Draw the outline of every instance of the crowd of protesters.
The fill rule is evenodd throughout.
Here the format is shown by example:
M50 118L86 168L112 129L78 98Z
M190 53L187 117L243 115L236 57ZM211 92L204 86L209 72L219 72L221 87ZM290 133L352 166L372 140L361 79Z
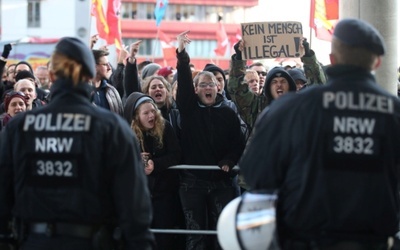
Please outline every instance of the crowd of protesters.
M183 32L177 36L177 65L162 66L152 62L146 61L139 63L136 58L141 41L137 41L119 51L117 68L113 68L108 60L107 48L94 49L97 39L92 39L91 47L96 69L94 76L91 80L90 99L93 105L101 109L107 109L124 118L136 136L140 149L152 205L152 228L163 229L215 230L218 218L224 207L231 201L247 190L248 186L239 171L234 168L238 163L261 113L269 108L275 100L290 92L299 93L315 85L323 85L327 82L325 73L314 52L310 48L306 39L302 40L303 54L301 58L303 64L301 68L286 68L278 66L269 69L260 62L250 64L241 58L245 44L240 40L234 47L235 52L232 56L229 69L223 69L214 64L205 64L203 70L197 72L190 60L190 56L186 50L191 42L189 32ZM52 102L53 88L50 75L54 74L52 62L38 68L34 71L28 62L22 61L15 64L7 64L7 59L13 46L7 43L4 47L0 61L0 72L3 77L0 90L2 114L0 130L6 126L11 119L20 113L45 106ZM185 237L162 233L155 235L157 249L221 249L215 237L199 234L189 234ZM180 164L206 166L218 166L220 170L171 170L167 168Z

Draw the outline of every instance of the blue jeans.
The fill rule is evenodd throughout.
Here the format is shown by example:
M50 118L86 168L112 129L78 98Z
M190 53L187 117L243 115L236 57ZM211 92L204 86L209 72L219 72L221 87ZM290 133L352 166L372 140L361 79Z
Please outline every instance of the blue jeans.
M187 229L192 230L215 230L219 216L225 206L232 200L238 196L237 187L230 177L223 180L215 181L210 181L198 179L193 175L187 174L181 178L179 191ZM218 243L216 235L207 237L204 235L193 234L187 235L186 244L186 249L194 250L213 249L221 249Z

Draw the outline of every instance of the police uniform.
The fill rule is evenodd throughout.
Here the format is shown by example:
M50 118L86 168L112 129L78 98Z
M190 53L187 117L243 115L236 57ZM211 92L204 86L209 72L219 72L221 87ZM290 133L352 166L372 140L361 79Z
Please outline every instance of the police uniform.
M248 185L253 189L278 190L277 213L278 235L282 249L324 249L324 247L344 244L344 247L334 249L352 249L351 244L368 246L372 249L385 249L387 240L396 233L399 223L398 171L400 143L400 103L396 96L392 95L379 87L370 71L357 66L336 64L328 69L328 81L326 85L318 87L311 87L299 93L284 95L272 104L269 110L263 112L255 127L254 132L239 164L241 171ZM360 20L352 19L345 19L337 24L334 33L335 38L347 45L364 48L377 56L384 55L384 43L378 32L370 25Z
M2 224L0 234L7 234L7 222L14 216L18 222L19 238L24 249L111 249L111 237L121 239L125 249L151 249L153 244L153 236L149 229L151 221L151 205L138 144L132 131L123 119L109 111L93 106L90 101L91 87L86 83L80 83L75 87L70 79L59 77L52 86L52 100L47 106L21 114L13 118L1 135L0 156L0 219ZM95 74L95 64L90 49L76 38L63 38L56 47L56 51L83 65L83 73L91 77Z

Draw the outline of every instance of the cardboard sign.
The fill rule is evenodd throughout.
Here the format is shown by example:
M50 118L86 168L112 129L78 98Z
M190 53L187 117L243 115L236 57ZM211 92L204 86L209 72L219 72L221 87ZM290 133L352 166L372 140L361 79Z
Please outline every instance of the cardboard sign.
M243 59L252 59L275 58L293 58L301 56L301 49L300 44L303 33L302 24L299 22L290 21L286 22L265 22L241 23L242 37L245 43L245 48L242 54Z

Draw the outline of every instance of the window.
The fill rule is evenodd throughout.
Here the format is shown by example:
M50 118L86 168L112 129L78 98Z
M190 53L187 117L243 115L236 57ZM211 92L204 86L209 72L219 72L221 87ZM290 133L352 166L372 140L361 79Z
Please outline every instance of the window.
M130 44L138 40L142 40L139 50L138 55L143 56L150 58L155 57L162 57L163 54L160 42L155 39L133 38L123 38L123 44ZM196 58L205 58L209 57L214 56L214 50L217 46L217 42L214 40L193 40L187 50L191 57ZM231 53L228 49L226 53ZM178 44L173 44L176 46Z
M122 18L127 19L137 19L137 3L123 3L122 2L121 7Z
M163 19L171 21L196 22L217 22L221 18L223 23L237 22L237 16L243 16L243 8L235 6L213 6L195 5L181 4L169 4ZM155 3L138 3L122 2L121 8L122 18L126 19L149 20L155 20L154 11L155 7Z
M28 8L27 12L28 20L28 27L35 28L40 27L40 0L28 0Z

